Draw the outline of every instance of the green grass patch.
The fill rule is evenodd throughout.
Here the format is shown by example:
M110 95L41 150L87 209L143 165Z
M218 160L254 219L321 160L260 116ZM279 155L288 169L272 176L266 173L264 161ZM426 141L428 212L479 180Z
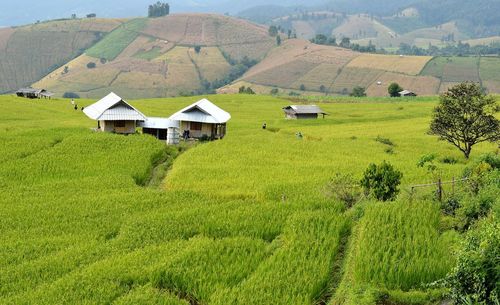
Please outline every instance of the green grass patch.
M152 60L156 58L161 55L162 55L161 48L157 47L154 47L149 50L141 50L135 54L134 53L133 57L146 60Z
M113 60L131 43L137 38L140 33L147 25L147 18L138 18L127 22L121 25L113 31L108 34L100 41L95 45L86 51L86 55L97 58L104 58L108 60Z

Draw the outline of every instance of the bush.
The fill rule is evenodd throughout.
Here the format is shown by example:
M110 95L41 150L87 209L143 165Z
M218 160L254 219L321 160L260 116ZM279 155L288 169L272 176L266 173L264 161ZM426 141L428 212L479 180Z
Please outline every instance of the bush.
M201 50L201 46L195 46L194 49L197 54L199 54Z
M363 97L367 96L365 88L359 86L355 86L357 87L354 87L350 95L350 96L357 97Z
M363 178L360 182L365 191L366 195L372 194L377 200L384 201L391 201L395 199L399 192L398 186L400 185L403 174L399 171L394 169L392 165L385 161L381 165L370 164L364 174Z
M241 86L239 89L239 94L256 94L251 87L249 87Z
M350 208L356 204L360 200L362 195L361 188L356 180L349 174L345 174L337 173L328 183L326 187L326 193L329 197L333 197L345 204L346 208Z
M451 290L451 298L458 304L481 304L488 305L499 304L500 292L500 270L499 272L500 261L500 226L499 221L493 218L489 218L480 224L476 229L469 231L461 249L458 254L457 264L449 276L447 282Z
M96 64L94 62L90 62L87 64L87 68L90 69L96 68Z
M303 84L301 84L299 88L301 91L305 91L306 89L305 85Z
M271 88L270 94L273 95L277 95L279 92L278 88L273 88L272 90Z
M485 217L489 214L497 199L498 187L494 185L491 185L480 190L480 191L477 195L473 194L470 194L463 199L462 198L461 206L456 211L456 213L459 223L458 229L462 231L466 231L476 223L480 219Z
M68 98L74 99L76 98L77 99L81 97L77 94L73 92L66 92L63 94L63 98L67 98L70 99Z
M377 138L375 140L380 143L390 146L395 146L395 145L389 138L385 138L380 136L377 136Z
M458 159L454 157L450 156L447 156L443 157L440 161L441 163L448 164L454 164L458 163Z

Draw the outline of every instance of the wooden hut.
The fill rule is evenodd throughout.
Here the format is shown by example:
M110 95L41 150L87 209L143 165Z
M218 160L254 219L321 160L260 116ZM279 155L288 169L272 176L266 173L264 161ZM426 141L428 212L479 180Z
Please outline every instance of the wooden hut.
M138 122L146 120L146 117L139 111L114 93L111 93L97 102L85 108L83 112L90 118L97 121L97 130L122 134L130 134L135 133Z
M32 99L42 99L40 98L50 99L53 95L54 94L44 89L26 88L22 88L18 90L17 89L16 94L17 96Z
M317 106L315 105L289 105L291 106L284 107L283 110L287 119L317 119L319 115L323 115L323 119L327 114Z
M206 99L203 99L193 104L188 106L172 115L169 119L175 121L179 121L180 130L182 133L184 138L198 138L220 139L224 137L226 133L226 124L231 118L230 114L223 110Z

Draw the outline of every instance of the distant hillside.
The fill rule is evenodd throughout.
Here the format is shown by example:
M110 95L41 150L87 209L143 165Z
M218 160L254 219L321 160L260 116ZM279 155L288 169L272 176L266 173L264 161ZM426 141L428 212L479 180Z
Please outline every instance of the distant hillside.
M64 65L38 82L33 86L46 88L62 96L66 92L75 93L82 97L99 97L111 90L128 97L163 97L206 92L218 88L241 74L249 63L262 59L276 43L274 38L269 36L266 28L244 21L219 15L199 14L176 14L165 17L152 19L134 19L124 23L95 45L85 51L85 54Z
M273 88L284 94L349 94L357 85L366 88L368 96L387 96L387 88L390 83L397 82L406 89L413 91L420 95L434 95L445 90L450 86L462 81L472 81L479 82L492 93L500 93L500 73L494 71L500 71L500 58L496 57L488 58L464 57L450 58L435 58L423 56L402 56L359 53L346 49L335 47L315 45L303 40L288 40L282 47L273 50L266 59L251 69L237 81L219 90L220 93L235 93L240 86L249 86L257 92L269 94Z
M10 92L23 86L27 86L43 77L48 73L74 58L101 39L104 35L120 25L123 21L114 19L86 19L82 20L73 20L57 21L15 28L6 28L0 29L0 93Z
M401 35L416 31L439 27L445 24L456 24L456 32L460 33L460 37L467 39L479 38L500 35L500 20L499 16L500 6L500 1L494 0L481 0L477 1L461 0L445 0L441 1L427 0L332 0L324 5L296 8L290 7L275 7L272 11L258 8L248 9L240 13L240 17L267 24L277 23L276 21L282 21L290 16L295 16L297 25L284 24L286 28L296 29L298 37L309 38L311 33L304 34L300 31L306 27L314 29L318 26L318 22L326 23L320 12L326 11L339 14L354 16L361 16L366 15L387 27L395 34ZM354 24L353 31L359 36L363 36L364 29L367 25L363 20L359 20L362 24ZM338 24L330 23L330 27L338 27ZM314 32L318 34L324 34L325 30ZM312 14L314 18L308 18L307 14ZM425 35L421 39L429 39ZM349 38L360 39L353 36ZM374 35L369 38L376 38ZM451 33L446 31L446 35ZM455 41L460 40L455 37Z
M344 37L350 38L352 42L362 45L372 44L379 48L396 49L403 43L423 48L427 48L430 44L439 47L444 47L450 44L456 44L460 41L471 41L477 45L479 41L486 45L495 41L496 36L476 38L478 33L472 34L462 29L461 25L463 21L450 21L442 24L430 25L420 19L420 13L415 7L401 10L397 15L385 17L378 17L372 14L366 14L362 13L350 15L321 10L313 11L298 11L285 16L272 19L268 23L282 28L286 34L289 30L299 38L310 39L320 34L330 37L334 37L339 41Z

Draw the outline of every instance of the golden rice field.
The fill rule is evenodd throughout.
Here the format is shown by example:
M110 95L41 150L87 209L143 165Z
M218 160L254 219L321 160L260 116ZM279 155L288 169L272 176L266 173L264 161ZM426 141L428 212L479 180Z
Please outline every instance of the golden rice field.
M407 301L394 304L426 304L442 295L442 290L426 290L421 286L443 278L454 264L453 247L459 237L454 231L442 230L439 204L418 199L409 203L407 192L409 185L433 181L432 175L416 165L423 154L457 158L457 164L439 163L444 179L457 178L468 164L456 149L427 134L430 115L437 98L395 99L349 99L327 100L319 105L329 114L325 119L309 121L287 121L280 110L289 101L267 96L239 95L216 95L207 97L231 114L227 137L219 141L198 144L181 151L143 134L125 136L92 132L95 123L65 100L26 100L11 96L0 96L0 231L0 304L7 304L298 304L377 304L377 292L388 291L389 297ZM337 172L348 173L359 179L369 163L387 160L403 172L402 191L396 202L378 203L367 201L350 210L329 196L324 187ZM198 97L131 100L132 104L148 116L167 116L195 101ZM151 184L156 165L171 167L160 184ZM482 144L474 150L473 157L497 149L493 144ZM388 153L386 145L375 140L379 135L394 142L393 152ZM93 100L76 100L79 107L89 105ZM260 128L266 121L268 130Z
M368 54L362 54L351 61L347 66L351 68L364 68L377 69L387 71L403 73L411 75L418 75L432 57L428 56L404 56L390 55Z

